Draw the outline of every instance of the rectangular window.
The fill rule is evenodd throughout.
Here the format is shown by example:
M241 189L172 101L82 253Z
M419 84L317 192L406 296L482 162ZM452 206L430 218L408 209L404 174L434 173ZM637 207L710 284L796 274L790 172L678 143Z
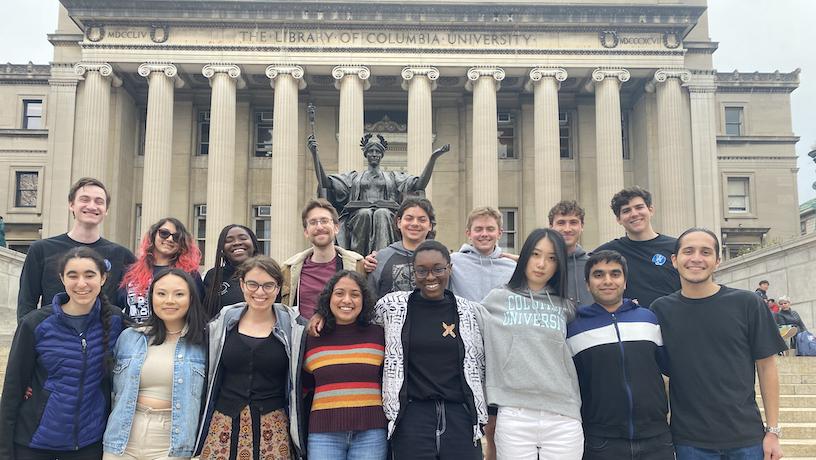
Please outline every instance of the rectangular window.
M507 112L498 112L497 116L498 122L498 131L497 135L498 139L498 157L501 159L516 159L517 157L514 147L515 135L515 120L511 113Z
M14 206L20 208L36 208L38 196L38 172L34 171L17 171L15 174L15 197Z
M44 129L43 116L43 104L42 100L23 100L23 129Z
M194 227L196 241L201 253L202 261L205 260L206 232L206 216L207 208L206 204L200 204L198 205L194 205L195 223L195 229Z
M209 151L210 118L210 111L199 111L198 116L198 144L196 154L199 155L208 155Z
M630 159L630 151L629 120L629 116L628 112L621 112L621 129L622 147L623 159L627 160Z
M729 136L741 136L743 133L743 107L725 107L725 133Z
M133 248L134 248L134 252L140 248L142 234L141 236L142 209L142 204L138 203L135 205L134 218L134 238L135 240Z
M255 149L255 157L267 157L271 156L272 150L273 128L273 111L255 111L255 140L256 144Z
M749 188L749 178L745 177L730 177L727 179L728 207L728 213L747 213L750 211Z
M571 119L569 112L561 111L559 114L559 129L560 151L560 158L568 159L573 157L571 145L571 127L570 123Z
M254 216L254 230L262 253L268 256L270 255L271 231L271 206L255 206L253 214Z
M502 213L503 219L503 232L498 245L504 250L509 250L513 251L516 250L517 224L517 208L501 208L498 210Z

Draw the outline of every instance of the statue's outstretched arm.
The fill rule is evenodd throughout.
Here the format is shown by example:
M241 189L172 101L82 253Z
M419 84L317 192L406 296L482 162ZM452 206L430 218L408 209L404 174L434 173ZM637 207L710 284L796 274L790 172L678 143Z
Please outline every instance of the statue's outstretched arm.
M329 183L329 179L326 175L321 162L319 158L318 152L318 148L316 140L314 135L310 135L307 139L307 146L311 153L315 168L315 172L318 183L318 185L321 189L325 189Z
M436 160L442 155L450 150L450 144L445 144L439 148L434 151L431 155L420 177L416 187L419 190L424 190L429 183L435 164Z

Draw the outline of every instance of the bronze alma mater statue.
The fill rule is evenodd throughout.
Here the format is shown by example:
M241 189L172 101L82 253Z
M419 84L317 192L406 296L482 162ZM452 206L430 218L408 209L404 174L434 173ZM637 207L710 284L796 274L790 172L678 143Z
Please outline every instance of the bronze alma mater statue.
M420 176L414 176L403 172L385 171L379 166L387 148L387 143L381 135L366 134L362 137L361 147L368 164L367 170L326 175L319 158L317 144L314 135L308 136L307 143L314 162L320 195L324 195L340 213L340 230L337 237L339 245L364 255L385 247L397 240L397 231L395 223L395 214L402 200L410 196L424 196L424 190L430 180L436 160L451 148L447 143L433 152Z

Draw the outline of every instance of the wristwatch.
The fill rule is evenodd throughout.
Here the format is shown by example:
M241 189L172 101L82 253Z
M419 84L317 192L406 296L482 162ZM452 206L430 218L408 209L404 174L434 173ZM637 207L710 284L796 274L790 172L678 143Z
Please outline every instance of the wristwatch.
M766 425L764 429L765 433L771 433L777 436L777 437L781 439L782 438L781 434L782 430L779 426L768 426Z

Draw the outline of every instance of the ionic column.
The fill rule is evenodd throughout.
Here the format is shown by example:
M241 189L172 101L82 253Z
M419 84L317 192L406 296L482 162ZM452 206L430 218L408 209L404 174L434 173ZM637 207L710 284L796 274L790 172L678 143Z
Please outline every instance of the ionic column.
M298 189L298 145L300 138L298 118L298 90L305 88L304 71L301 66L281 64L267 66L266 73L274 90L272 153L271 221L275 224L271 226L271 255L275 260L283 261L300 250L302 229L298 213L298 201L293 198L293 192Z
M621 190L624 185L623 172L623 155L620 98L620 85L630 79L630 74L627 70L619 68L598 68L591 74L595 83L596 119L596 155L598 227L598 241L602 243L614 238L621 232L614 215L610 209L610 201L614 194Z
M467 70L468 81L465 88L473 92L473 124L472 153L473 157L472 168L472 207L487 206L498 208L498 134L497 116L496 93L500 87L500 81L504 79L505 73L503 69L495 67L474 67Z
M657 168L660 185L660 202L663 209L661 234L678 235L693 224L688 200L694 194L683 185L688 178L684 175L684 170L690 159L685 151L682 135L683 110L684 106L682 84L690 81L690 73L683 69L661 69L654 74L657 95L658 141L658 160Z
M183 81L177 75L177 69L175 65L167 63L146 63L139 66L138 74L148 79L149 86L145 138L145 152L143 178L141 234L145 233L153 223L170 214L172 170L172 153L174 88L183 86Z
M548 223L548 213L550 208L561 199L560 141L559 128L559 115L558 92L560 85L567 77L567 71L561 68L535 67L529 73L530 80L527 84L527 90L534 90L534 176L538 179L534 181L535 220L537 227L546 227Z
M432 152L433 144L432 121L432 92L436 87L436 81L439 77L439 71L434 67L404 67L401 73L403 79L402 88L408 91L408 126L407 163L408 173L419 176L422 172ZM425 190L426 198L432 199L430 182Z
M208 156L207 193L207 208L205 266L213 266L218 236L222 228L232 222L233 208L233 199L235 191L235 140L236 118L236 89L244 86L239 66L231 64L207 64L202 71L203 75L209 79L211 87L210 140Z
M364 129L364 91L370 87L368 80L370 72L366 66L338 66L332 69L332 75L335 79L335 87L340 90L339 121L338 171L343 172L355 170L361 170L365 168L365 161L359 146Z
M710 228L716 235L721 236L721 197L719 181L716 137L717 133L717 108L715 96L716 91L715 72L706 72L694 73L688 85L690 101L694 189L695 225Z
M123 83L114 73L110 64L104 63L82 62L75 65L75 72L80 76L84 76L82 97L79 102L77 119L79 123L76 140L75 161L72 169L74 179L88 176L98 178L104 182L106 178L109 143L109 129L111 86L118 87Z

